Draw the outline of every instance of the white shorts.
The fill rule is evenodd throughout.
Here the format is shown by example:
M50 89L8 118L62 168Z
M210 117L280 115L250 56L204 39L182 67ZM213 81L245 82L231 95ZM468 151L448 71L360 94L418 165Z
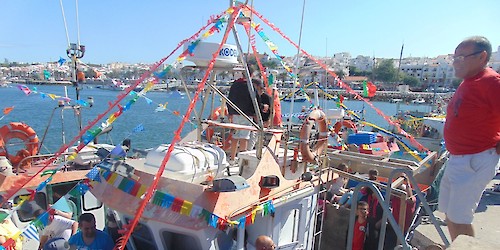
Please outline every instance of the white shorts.
M249 130L234 130L233 136L231 136L235 139L244 139L249 140L251 131ZM232 122L236 124L245 125L252 125L250 121L247 120L244 116L240 115L233 115Z
M458 224L472 224L473 216L481 198L483 192L487 184L493 179L500 164L499 160L500 156L496 152L495 147L476 154L458 155L450 155L445 171L440 184L439 193L439 211L443 212L451 222Z

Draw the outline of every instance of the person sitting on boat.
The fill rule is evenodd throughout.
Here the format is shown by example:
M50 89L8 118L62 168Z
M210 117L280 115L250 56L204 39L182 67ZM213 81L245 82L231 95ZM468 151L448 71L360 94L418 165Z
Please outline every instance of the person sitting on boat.
M255 242L255 246L256 250L272 250L276 248L276 246L272 239L269 236L263 235L259 236L258 236Z
M72 220L64 217L60 215L59 211L53 208L52 211L46 211L41 208L37 205L33 203L34 213L33 213L37 218L45 213L51 213L48 217L48 224L41 233L39 249L42 249L48 240L55 238L62 238L67 240L78 231L78 222Z
M344 193L338 202L339 205L342 205L348 208L351 206L352 201L351 199L353 195L353 188L350 188L349 192ZM368 173L368 180L373 181L377 181L378 174L379 174L377 169L370 169ZM359 201L367 194L366 189L367 188L361 188L360 193L358 196L357 201Z
M68 242L71 247L78 249L89 249L112 250L114 247L114 243L111 237L107 233L97 229L94 215L90 213L83 213L79 218L79 227L80 231L71 237Z
M350 190L345 188L346 185L348 181L347 177L340 176L334 179L333 179L332 183L328 191L330 194L332 203L337 202L338 202L342 195L343 195ZM348 166L344 163L340 163L336 168L342 171L347 172L348 172Z
M247 79L241 78L235 81L234 81L230 88L228 97L230 101L236 105L242 112L250 118L253 119L255 115L255 111L250 93L247 86ZM248 145L248 141L250 138L250 130L236 130L232 136L235 141L231 144L231 148L230 163L234 164L237 152L240 151L246 150ZM229 118L230 122L243 125L251 125L251 122L241 115L230 105L228 105L228 110ZM256 79L252 79L252 82L261 80Z

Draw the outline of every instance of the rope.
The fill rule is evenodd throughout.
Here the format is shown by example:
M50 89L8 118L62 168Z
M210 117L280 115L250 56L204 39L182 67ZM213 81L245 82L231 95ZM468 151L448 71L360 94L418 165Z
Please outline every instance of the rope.
M295 83L297 82L298 75L298 71L300 59L301 46L301 42L303 26L304 17L305 9L305 0L303 1L303 5L302 12L299 34L298 46L297 51L297 55L295 67L296 73L293 78L293 83L292 93L295 93L296 89ZM292 99L290 107L290 113L293 113L294 102L295 100L295 95L292 95ZM291 117L288 121L288 129L292 128L291 127L292 120Z
M78 4L78 0L75 0L76 10L76 14L77 30L77 43L79 47L80 44L80 32L79 17Z
M62 14L64 24L66 35L68 47L70 46L70 42L68 30L67 25L66 16L65 18L65 13L63 5L62 0L60 0L60 3Z

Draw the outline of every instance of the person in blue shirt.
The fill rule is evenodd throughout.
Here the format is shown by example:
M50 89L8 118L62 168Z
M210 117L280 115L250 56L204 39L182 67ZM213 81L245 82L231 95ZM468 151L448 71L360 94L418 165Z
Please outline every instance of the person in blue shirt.
M79 227L80 231L71 237L68 242L72 248L90 250L112 250L114 247L114 243L110 236L106 233L100 230L96 229L96 223L94 215L90 213L83 213L79 218Z

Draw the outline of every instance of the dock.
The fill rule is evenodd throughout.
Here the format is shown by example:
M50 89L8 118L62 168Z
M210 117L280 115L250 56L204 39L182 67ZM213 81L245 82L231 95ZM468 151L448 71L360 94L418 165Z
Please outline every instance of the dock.
M475 250L500 249L500 192L492 191L493 186L500 183L500 173L498 173L494 179L490 182L482 196L474 217L473 224L476 237L460 236L452 243L448 249L460 249ZM432 245L439 245L444 246L444 244L432 223L418 226L416 230L415 235L412 241L412 245L416 246L419 249L437 249L435 248L431 248ZM448 229L445 225L441 225L441 228L450 242L451 240ZM435 210L434 215L444 220L445 218L445 214Z

